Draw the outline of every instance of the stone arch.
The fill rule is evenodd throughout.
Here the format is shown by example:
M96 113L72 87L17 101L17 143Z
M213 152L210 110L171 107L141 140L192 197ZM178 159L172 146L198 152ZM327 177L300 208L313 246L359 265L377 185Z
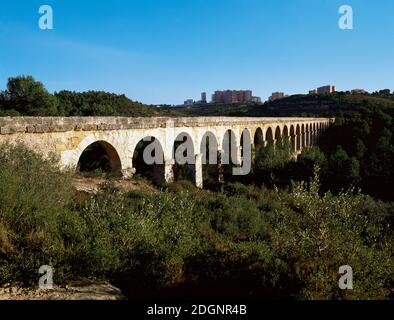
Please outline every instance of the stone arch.
M279 139L280 142L282 147L288 147L290 142L289 137L289 130L287 125L284 125L282 129L282 133L280 138Z
M140 140L135 147L133 151L133 165L136 175L140 175L150 180L156 184L161 185L165 183L164 168L164 150L162 145L158 139L154 136L147 136Z
M309 146L313 146L314 143L313 138L314 138L313 135L313 125L311 122L309 125L309 131L308 135L309 139Z
M306 145L306 136L305 127L304 123L302 123L301 128L301 151Z
M244 145L245 143L249 145L250 149L251 149L252 142L251 133L249 129L246 128L242 131L240 140L241 154L242 158L244 155L245 148L246 146Z
M288 125L284 125L282 132L282 140L283 138L286 143L289 142L290 142L289 137L290 137L289 134L289 129Z
M190 134L186 132L180 132L176 137L173 143L173 147L172 152L173 158L177 163L177 160L181 160L176 158L177 152L180 146L182 145L184 150L184 152L182 152L183 156L185 157L188 164L192 164L194 163L195 151L195 147L194 142Z
M230 129L228 129L224 134L223 138L222 147L222 163L225 164L236 163L237 159L237 151L238 145L236 136L234 131Z
M296 129L296 151L300 151L301 149L301 128L299 124L297 124Z
M166 136L169 142L169 149L173 148L173 141L169 141L172 139L175 141L181 138L182 137L187 137L188 143L193 149L195 152L195 154L198 154L203 133L207 130L195 130L194 131L192 127L178 127L180 128L175 128L173 132L170 136ZM172 158L174 155L174 150L172 150Z
M202 155L202 163L205 164L217 164L218 142L216 137L213 132L207 131L203 136L201 140L200 147L200 152Z
M283 130L283 136L284 136L288 137L289 135L289 130L287 125L284 125Z
M296 134L295 130L294 125L291 125L290 128L290 140L291 152L295 153L297 149L296 140Z
M274 143L274 135L272 130L271 127L268 127L266 131L265 138L266 144L269 145L273 145Z
M218 159L219 147L217 139L214 133L207 131L203 136L201 140L200 147L200 153L202 156L202 183L205 188L213 190L217 190L220 175L218 163Z
M305 147L308 147L310 144L310 136L309 123L306 123L305 126Z
M257 127L254 137L254 147L256 150L264 146L264 138L262 129L259 127L258 129Z
M282 137L281 129L280 126L277 126L275 130L275 141L280 141Z
M122 163L118 152L114 146L108 142L103 140L97 140L92 142L85 146L81 143L80 149L82 150L78 156L77 169L82 172L87 172L96 170L100 170L111 173L117 176L121 176L122 167Z
M196 156L194 142L190 134L186 132L180 132L176 137L173 143L172 154L174 160L173 173L174 180L189 180L195 183L195 164Z

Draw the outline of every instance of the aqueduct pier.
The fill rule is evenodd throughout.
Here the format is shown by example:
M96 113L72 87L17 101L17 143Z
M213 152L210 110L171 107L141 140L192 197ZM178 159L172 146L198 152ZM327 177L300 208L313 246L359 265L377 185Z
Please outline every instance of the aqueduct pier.
M160 143L164 155L163 168L163 181L170 183L173 179L174 151L174 143L181 135L192 141L194 160L194 179L197 186L202 188L202 155L208 138L210 146L214 146L219 152L223 152L225 137L230 135L238 151L237 156L241 158L242 148L242 141L248 141L255 147L270 144L275 144L277 140L285 138L289 140L293 153L299 153L304 148L311 146L317 142L320 134L336 120L329 118L258 118L236 117L186 117L172 118L162 117L140 118L114 117L2 117L0 121L0 143L6 142L13 143L22 142L30 148L41 153L45 156L53 153L58 156L61 167L67 167L76 168L84 151L93 144L100 144L107 153L112 171L127 177L131 177L135 171L133 164L133 156L138 143L144 139L151 138ZM246 135L247 140L242 139Z

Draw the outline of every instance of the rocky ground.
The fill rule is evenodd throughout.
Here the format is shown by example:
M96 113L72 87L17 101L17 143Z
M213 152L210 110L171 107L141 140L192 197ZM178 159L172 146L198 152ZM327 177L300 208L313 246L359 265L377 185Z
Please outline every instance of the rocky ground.
M106 282L101 282L85 281L83 282L76 282L64 287L54 286L53 290L33 289L21 288L13 286L7 286L0 289L0 300L128 300L119 289Z
M73 184L76 189L83 192L94 194L105 190L106 186L111 182L102 178L94 177L78 177L73 180ZM151 185L148 181L144 180L115 180L112 185L122 192L137 191L157 192L157 189Z

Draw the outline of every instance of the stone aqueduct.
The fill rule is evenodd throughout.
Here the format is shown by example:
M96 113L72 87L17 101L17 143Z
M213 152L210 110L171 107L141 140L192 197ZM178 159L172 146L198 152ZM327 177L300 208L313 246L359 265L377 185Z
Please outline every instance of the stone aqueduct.
M290 141L292 150L295 154L316 143L320 135L335 119L325 118L268 118L212 117L167 118L163 117L147 118L101 117L23 117L19 118L5 117L0 119L0 143L5 142L14 143L21 142L44 155L55 153L58 157L62 167L77 168L81 156L85 149L95 143L99 143L105 150L109 158L112 171L131 177L135 171L133 167L133 155L138 143L142 140L151 137L161 145L164 156L164 166L163 181L169 182L173 181L174 149L174 141L181 135L185 136L192 141L195 159L194 168L194 178L197 186L202 187L202 151L205 147L207 136L220 153L223 149L223 143L225 136L230 134L237 149L237 160L240 161L242 149L241 136L246 135L252 145L256 147L270 143L274 144L279 139L285 137Z

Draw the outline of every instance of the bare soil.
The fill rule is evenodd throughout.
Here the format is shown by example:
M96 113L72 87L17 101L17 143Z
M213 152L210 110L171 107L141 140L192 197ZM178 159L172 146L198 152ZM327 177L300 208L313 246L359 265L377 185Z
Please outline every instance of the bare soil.
M83 281L74 282L69 285L64 287L54 286L53 289L45 289L23 288L11 286L0 288L0 300L127 300L120 290L110 284L105 282Z

